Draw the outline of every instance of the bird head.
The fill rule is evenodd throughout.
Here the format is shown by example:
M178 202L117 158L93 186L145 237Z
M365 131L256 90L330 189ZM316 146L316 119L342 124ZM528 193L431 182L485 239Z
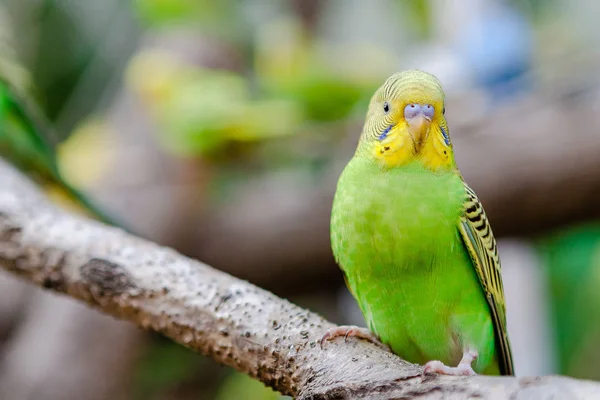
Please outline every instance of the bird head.
M394 74L379 88L371 99L365 123L357 151L361 155L366 154L379 162L386 168L399 167L417 161L432 170L453 168L455 163L445 116L444 93L440 82L434 75L418 70L409 70Z

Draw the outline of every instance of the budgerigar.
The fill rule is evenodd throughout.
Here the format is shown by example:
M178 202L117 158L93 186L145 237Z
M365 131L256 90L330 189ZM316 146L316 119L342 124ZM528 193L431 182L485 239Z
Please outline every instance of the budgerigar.
M356 336L389 346L393 352L411 362L425 364L424 372L458 375L487 374L513 375L513 363L506 326L505 303L496 242L480 201L464 181L456 165L445 116L444 92L437 78L423 71L411 70L394 74L376 92L372 98L356 152L339 179L331 216L331 241L335 258L345 274L347 285L359 304L370 330L349 326L338 327L326 332L322 343L338 336Z

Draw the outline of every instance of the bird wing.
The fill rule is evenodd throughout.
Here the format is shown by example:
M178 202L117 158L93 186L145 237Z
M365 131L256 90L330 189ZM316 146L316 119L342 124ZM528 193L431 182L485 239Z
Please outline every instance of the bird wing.
M481 203L472 189L465 184L467 196L464 206L464 212L460 220L459 229L464 242L471 258L492 313L497 346L499 353L500 372L504 375L514 375L511 347L507 334L505 310L505 303L499 256L495 239Z

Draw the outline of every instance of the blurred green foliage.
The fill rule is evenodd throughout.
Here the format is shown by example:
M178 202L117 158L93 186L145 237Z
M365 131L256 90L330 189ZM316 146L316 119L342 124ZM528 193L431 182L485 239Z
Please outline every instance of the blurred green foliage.
M293 102L284 99L252 98L249 82L239 75L228 71L198 68L171 61L168 54L162 53L143 52L133 60L128 74L131 85L142 96L159 125L159 135L162 145L177 154L187 156L210 156L216 153L226 151L228 143L232 141L249 142L292 134L302 119L299 110Z
M227 156L241 144L247 158L262 158L265 154L260 148L274 140L297 140L297 135L321 136L326 130L331 138L338 140L347 119L356 109L356 104L369 98L381 77L378 73L365 74L359 79L350 74L341 74L335 64L328 62L307 30L297 18L284 16L261 26L252 45L253 60L248 70L241 72L212 69L193 64L163 50L142 50L130 62L127 74L128 85L143 101L159 128L158 135L163 146L177 155L188 157L200 157L211 160L231 160ZM292 154L278 155L277 160L288 163L297 160ZM167 1L140 1L147 7L171 4ZM226 25L227 18L216 11L210 15L220 18L221 26ZM295 146L288 144L277 149L292 152ZM306 167L311 165L309 151L302 162ZM269 157L266 165L273 167L274 158ZM341 123L337 129L331 123ZM323 123L328 129L319 129Z
M0 26L0 31L18 29L19 34L12 35L12 43L25 67L29 70L35 82L37 100L42 104L49 119L55 122L60 118L64 128L58 132L61 139L67 136L81 117L97 109L101 95L107 88L106 82L120 72L120 52L136 42L138 30L132 23L132 10L126 3L119 0L108 0L101 2L70 2L62 0L5 0L0 3L0 13L9 13L12 24ZM109 47L113 52L112 57L107 59L98 58L98 53ZM96 96L82 95L76 91L81 90L82 83L90 94L95 92ZM65 107L75 107L76 113L69 112ZM75 106L69 105L75 95L77 99ZM86 79L86 74L91 72L94 79ZM90 15L95 15L90 21L83 20ZM122 37L117 38L110 34L114 32ZM119 44L114 46L113 41Z
M556 11L562 1L558 0L508 0L508 2L516 6L522 12L533 20L539 20L543 18L549 14Z
M592 223L587 225L570 228L548 236L539 241L538 248L545 262L549 279L555 332L559 359L560 373L587 379L600 379L600 349L597 344L600 337L600 269L600 224Z
M236 372L232 372L224 381L219 390L214 400L228 400L241 399L264 400L292 399L289 397L283 396L269 388L265 387L262 383L249 377L248 375Z
M432 28L432 22L433 24L431 13L433 5L429 0L399 0L395 5L399 13L408 14L408 18L404 18L410 23L411 30L415 32L418 38L423 39L429 38Z
M177 385L181 382L193 378L197 372L203 365L203 358L190 350L163 338L155 339L152 344L139 362L139 366L134 377L135 384L135 399L156 399L161 398L161 394L166 391Z
M217 36L223 39L238 41L243 40L248 29L240 15L241 0L222 0L218 1L204 0L134 0L133 4L138 20L146 27L150 29L163 29L174 28L179 29L187 27L191 27L203 33Z

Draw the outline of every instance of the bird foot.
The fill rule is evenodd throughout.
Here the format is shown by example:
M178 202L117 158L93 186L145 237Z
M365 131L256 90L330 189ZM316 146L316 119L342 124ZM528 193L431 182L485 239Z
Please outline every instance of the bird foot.
M436 360L430 361L424 365L423 375L434 373L446 375L459 376L472 376L476 374L471 365L478 357L478 353L474 351L465 351L461 360L456 367L449 367L444 364L440 361Z
M368 329L355 326L338 326L327 330L327 331L322 338L320 344L322 349L326 342L333 340L338 337L344 336L344 342L347 342L348 337L354 337L365 340L387 351L391 351L391 348L387 345L381 342L378 337L369 330Z

